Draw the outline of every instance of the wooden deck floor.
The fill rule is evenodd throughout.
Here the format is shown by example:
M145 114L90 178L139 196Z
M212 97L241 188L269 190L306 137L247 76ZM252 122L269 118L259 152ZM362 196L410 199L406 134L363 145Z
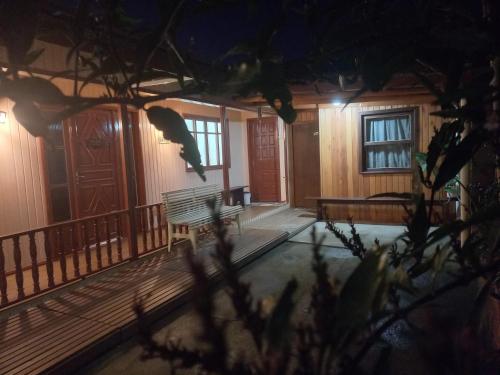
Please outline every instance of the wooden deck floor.
M165 251L159 251L119 268L88 279L79 286L47 296L35 304L31 303L22 308L9 309L0 313L0 374L70 373L84 361L91 359L128 338L135 332L135 316L132 309L135 298L143 298L146 311L150 320L156 320L186 301L191 289L192 277L185 264L181 249L170 254ZM286 231L273 229L261 229L248 226L241 237L237 234L231 235L235 245L234 260L242 266L287 239L290 233ZM285 217L291 229L292 215L295 219L295 230L310 224L311 220L306 221L294 213ZM197 253L204 259L209 259L208 255L214 244L207 240ZM215 280L218 276L215 268L207 263L210 276Z

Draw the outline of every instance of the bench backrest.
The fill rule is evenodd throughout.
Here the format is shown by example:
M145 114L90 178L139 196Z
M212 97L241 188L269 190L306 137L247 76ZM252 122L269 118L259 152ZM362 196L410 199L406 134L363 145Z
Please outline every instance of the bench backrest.
M219 205L222 200L222 189L217 185L208 185L204 186L179 190L161 193L162 201L164 205L167 218L174 217L191 213L196 213L200 211L206 212L210 211L207 205L207 201L214 198Z

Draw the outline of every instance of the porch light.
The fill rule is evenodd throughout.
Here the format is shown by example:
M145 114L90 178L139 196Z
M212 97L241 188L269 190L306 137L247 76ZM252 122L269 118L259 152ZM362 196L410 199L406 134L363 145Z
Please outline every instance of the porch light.
M0 124L5 124L6 122L6 112L2 111L0 111Z

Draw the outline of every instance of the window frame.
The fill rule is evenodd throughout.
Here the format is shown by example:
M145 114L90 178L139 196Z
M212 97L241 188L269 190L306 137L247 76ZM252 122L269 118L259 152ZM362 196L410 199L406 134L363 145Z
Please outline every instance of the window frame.
M405 107L386 110L365 111L360 113L359 120L359 147L358 151L359 163L359 170L361 174L410 174L414 171L416 164L415 156L418 151L418 142L419 136L418 131L419 127L417 125L419 120L418 115L418 107ZM386 168L366 169L366 146L369 146L369 142L365 141L366 136L365 132L367 119L368 120L387 117L393 117L396 116L402 116L409 117L410 123L410 140L396 141L386 141L378 142L376 143L381 145L388 144L410 144L410 157L411 159L409 168Z
M211 165L203 166L204 170L218 170L223 168L223 142L224 132L223 125L219 118L215 117L204 116L188 114L183 114L184 120L193 120L193 129L195 129L191 134L204 134L205 146L205 152L206 156L207 164L210 164L209 152L208 135L211 134L216 134L217 148L217 157L218 165ZM220 124L220 133L218 127L216 133L208 132L207 122L213 122ZM205 125L205 132L200 132L196 131L196 125L196 121L203 121ZM187 162L185 162L185 168L187 172L194 172L193 168L189 166ZM195 141L198 145L196 136L194 137ZM221 135L219 143L219 134Z

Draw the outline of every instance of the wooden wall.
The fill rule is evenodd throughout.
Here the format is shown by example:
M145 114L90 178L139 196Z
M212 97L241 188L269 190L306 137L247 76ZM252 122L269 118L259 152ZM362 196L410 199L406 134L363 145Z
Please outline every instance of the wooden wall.
M13 102L3 98L0 102L0 111L7 112L7 120L5 124L0 124L0 162L2 195L0 199L0 235L8 234L47 225L47 211L44 187L44 169L40 141L28 133L16 120L12 112ZM147 203L155 203L160 201L160 192L203 184L202 180L193 172L186 172L184 162L179 156L180 145L159 143L160 132L150 124L144 111L139 111L141 141L144 157L145 180ZM228 114L230 123L231 153L230 184L235 185L248 185L248 166L246 132L246 121L242 120L242 112L229 109ZM181 113L195 114L216 117L220 115L218 107L191 103L175 100L158 102L154 104L171 107ZM95 97L104 94L104 89L101 85L91 84L84 89L84 95ZM222 170L206 171L208 183L216 183L222 186ZM55 84L66 94L70 94L73 88L72 81L64 79L54 79Z
M140 111L140 130L144 161L146 188L146 200L148 204L160 201L160 192L169 191L203 184L203 182L195 172L187 172L184 160L179 157L181 145L160 143L161 132L157 130L149 123L145 112ZM231 160L230 177L230 185L248 185L248 166L246 132L246 124L242 119L241 111L228 110ZM172 108L182 114L201 115L218 118L220 114L219 107L198 104L177 100L167 100L154 104ZM217 184L223 186L222 170L206 170L207 183Z
M351 197L364 197L385 192L411 192L413 181L412 174L360 174L359 151L361 143L359 131L359 117L361 112L406 107L419 107L418 140L418 151L426 152L428 144L434 132L434 127L439 127L440 120L429 113L437 109L430 104L410 105L397 105L391 104L383 105L351 104L345 109L341 106L330 106L320 107L319 112L321 175L321 196ZM396 206L354 206L330 207L328 212L331 217L341 220L351 217L356 221L361 222L400 223L404 214L403 208Z

